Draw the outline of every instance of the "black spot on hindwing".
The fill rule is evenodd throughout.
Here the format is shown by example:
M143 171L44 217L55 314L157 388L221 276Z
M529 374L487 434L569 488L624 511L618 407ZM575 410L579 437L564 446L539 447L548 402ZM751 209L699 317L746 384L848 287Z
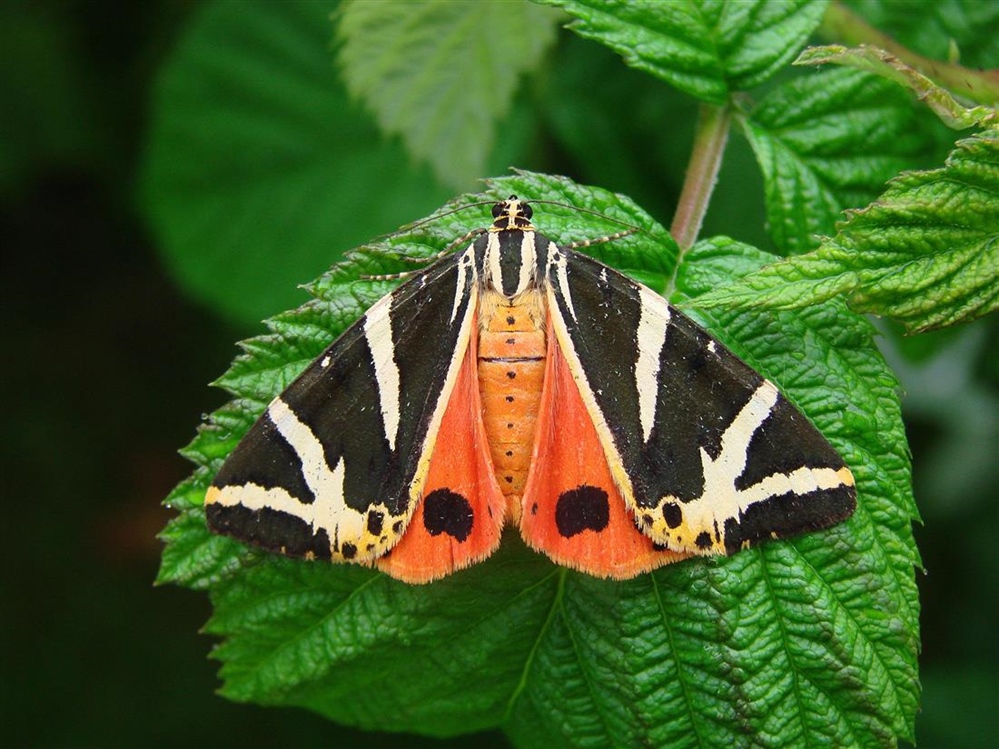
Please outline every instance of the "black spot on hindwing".
M435 536L445 533L460 542L466 541L472 530L474 521L473 512L470 502L463 496L442 487L433 491L423 499L424 526L430 535Z
M609 508L607 492L595 486L583 485L562 493L557 500L555 514L556 525L560 534L567 539L587 530L599 532L605 529L609 523Z

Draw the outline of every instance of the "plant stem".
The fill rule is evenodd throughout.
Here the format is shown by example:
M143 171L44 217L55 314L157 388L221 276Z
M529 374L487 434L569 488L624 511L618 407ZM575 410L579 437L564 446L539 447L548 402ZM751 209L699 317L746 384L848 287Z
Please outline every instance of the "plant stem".
M977 71L955 64L935 60L918 55L871 26L859 16L836 0L829 5L817 34L825 40L850 46L869 45L888 51L929 78L950 90L952 94L966 98L980 104L993 105L999 100L999 69Z
M680 247L681 255L697 240L719 171L730 127L731 107L727 104L721 106L702 104L699 111L698 120L693 148L682 191L670 231Z

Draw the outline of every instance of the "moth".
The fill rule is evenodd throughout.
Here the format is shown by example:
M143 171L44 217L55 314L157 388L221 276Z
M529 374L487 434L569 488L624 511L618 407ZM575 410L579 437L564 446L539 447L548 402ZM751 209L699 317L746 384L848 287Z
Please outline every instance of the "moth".
M270 405L223 464L205 497L207 521L211 530L284 555L372 565L407 583L427 583L486 558L497 548L505 525L516 526L527 545L563 565L600 577L625 579L687 557L733 553L765 540L826 528L851 516L857 502L853 476L835 449L780 391L657 293L567 245L563 247L534 229L531 205L513 196L493 206L494 223L384 297L336 340Z

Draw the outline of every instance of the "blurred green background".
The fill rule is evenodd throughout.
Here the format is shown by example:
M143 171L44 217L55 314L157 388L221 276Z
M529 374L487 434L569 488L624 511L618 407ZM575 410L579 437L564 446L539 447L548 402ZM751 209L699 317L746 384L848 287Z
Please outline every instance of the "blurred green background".
M0 182L3 434L0 620L0 742L4 747L345 746L504 746L498 733L437 742L413 737L371 736L328 724L309 713L232 704L214 695L216 664L206 659L213 642L196 632L210 614L206 596L170 587L153 588L160 546L155 537L170 515L159 503L190 467L175 451L191 438L202 414L221 405L224 395L206 386L232 360L236 340L260 332L259 319L305 300L294 284L311 279L357 242L421 216L454 193L407 156L397 141L384 144L364 110L345 95L329 51L331 2L306 3L268 20L256 3L3 1L0 8ZM927 573L917 575L922 596L924 709L916 729L922 747L999 746L999 571L997 493L999 482L999 327L994 316L963 329L903 340L887 329L886 349L904 384L918 500L925 524L916 530ZM559 173L630 194L668 224L689 150L696 103L623 66L611 53L561 31L556 43L561 65L541 82L525 80L495 142L488 173L499 173L509 164ZM758 174L746 142L734 136L704 233L726 233L766 247ZM225 57L203 54L235 18L234 50L244 41L257 50L254 60L283 60L310 87L284 102L281 84L248 66L245 87L206 86L204 73ZM230 165L246 163L248 172L271 167L287 198L278 204L241 193L248 180L189 135L216 122L225 107L256 113L232 128ZM609 133L594 129L574 147L572 125L624 98L632 104L635 120ZM204 194L202 213L163 196ZM269 124L269 115L294 121L294 139ZM571 95L583 82L604 81L581 99ZM193 262L216 244L223 249L213 263ZM931 165L942 162L946 147L925 156ZM254 247L271 244L269 256L254 255ZM302 236L330 236L312 247ZM598 142L601 159L583 158Z

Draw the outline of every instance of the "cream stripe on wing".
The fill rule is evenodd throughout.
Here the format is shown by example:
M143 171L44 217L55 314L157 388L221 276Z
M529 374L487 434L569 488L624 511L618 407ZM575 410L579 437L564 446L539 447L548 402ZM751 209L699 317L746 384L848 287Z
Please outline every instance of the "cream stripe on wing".
M348 507L344 500L344 461L342 456L334 469L330 470L322 444L309 427L303 423L285 402L279 397L272 402L267 411L268 416L282 436L297 454L302 464L302 476L315 498L311 505L302 505L302 510L309 506L308 518L300 511L293 513L312 524L314 529L320 527L326 529L332 539L335 528L340 538L357 538L362 534L365 515Z
M660 388L659 378L661 352L665 343L670 317L669 308L664 299L646 287L639 285L640 309L640 317L637 333L638 358L635 369L635 379L639 402L639 414L645 443L649 441L655 420Z
M371 352L377 385L377 390L385 433L390 449L394 451L399 426L400 412L400 374L395 358L391 322L391 307L394 296L389 294L371 308L365 316L364 329L366 339Z
M457 316L462 301L465 297L470 275L474 284L476 279L474 257L474 250L475 246L473 242L465 251L458 260L457 265L457 279L451 315L448 323L453 323Z
M354 540L359 537L365 516L344 505L335 494L319 494L313 503L302 502L282 487L264 487L254 483L248 483L236 486L211 487L209 501L227 507L242 506L252 511L269 510L281 512L298 518L311 527L314 534L323 529L331 539L337 535ZM342 488L344 469L344 462L342 458L332 473L333 481Z
M700 452L704 478L704 488L701 496L684 504L684 520L691 527L697 529L711 529L715 518L737 518L751 504L759 500L750 492L741 491L736 488L736 481L742 474L748 461L749 446L757 431L770 415L778 400L779 394L776 388L770 381L764 380L722 435L720 455L714 459L701 447Z
M312 525L313 510L311 504L303 503L280 487L265 488L252 482L238 486L228 485L221 487L212 487L209 491L210 501L226 507L241 506L253 511L264 509L271 509L295 516Z
M779 398L779 391L770 381L764 380L725 431L721 441L721 450L717 459L712 463L719 481L727 481L734 485L735 480L742 474L748 461L749 445L757 430L770 415Z
M567 263L567 255L554 242L550 242L548 249L548 263L549 269L548 273L550 279L551 273L551 269L554 265L555 273L558 282L561 295L574 321L578 321L568 284Z
M827 468L829 467L815 468L804 466L787 474L777 473L770 475L754 485L739 492L740 504L744 507L772 498L788 494L803 496L819 490L831 490L843 486L849 486L852 482L846 481L841 469Z

